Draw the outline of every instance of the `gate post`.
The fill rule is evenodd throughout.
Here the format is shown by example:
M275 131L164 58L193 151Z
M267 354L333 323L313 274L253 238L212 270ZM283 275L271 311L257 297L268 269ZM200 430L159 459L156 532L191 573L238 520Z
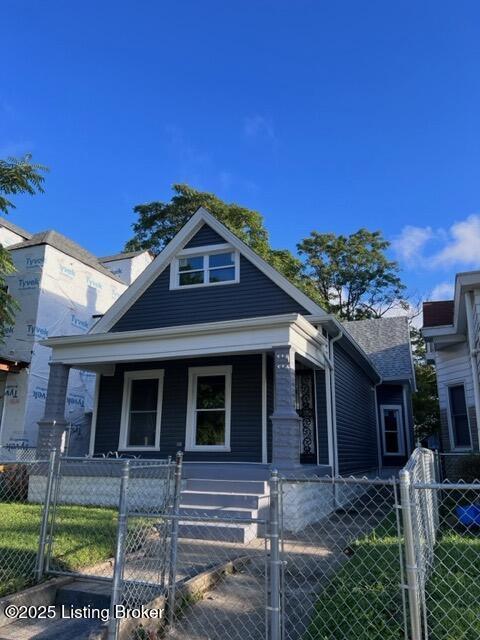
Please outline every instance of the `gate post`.
M421 609L420 589L418 572L418 568L416 560L414 534L412 518L411 489L411 483L410 472L403 470L399 473L400 487L400 494L404 534L406 567L407 584L409 604L409 612L411 632L411 640L422 640Z
M126 460L123 465L121 478L118 519L117 536L114 566L111 601L108 628L108 640L117 640L118 620L114 617L116 605L121 604L122 594L122 584L124 565L128 520L128 485L130 470L129 468L130 460Z
M168 624L171 628L174 620L175 608L176 576L177 572L177 557L178 535L179 522L178 518L179 512L182 477L182 470L183 452L178 452L176 456L174 486L174 492L172 508L172 514L170 548L170 555L167 606Z
M269 479L270 497L269 522L270 558L269 562L270 568L270 602L267 608L269 615L269 640L281 640L281 570L280 547L279 479L278 471L273 470Z
M45 566L45 553L47 541L47 535L50 509L55 471L57 460L57 449L54 449L50 452L48 469L46 481L46 486L39 538L39 543L37 553L35 572L36 582L40 582L43 577Z

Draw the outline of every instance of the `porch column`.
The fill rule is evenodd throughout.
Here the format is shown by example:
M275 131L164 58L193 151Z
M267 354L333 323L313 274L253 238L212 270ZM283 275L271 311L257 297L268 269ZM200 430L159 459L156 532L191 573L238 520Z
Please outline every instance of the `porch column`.
M59 450L61 446L62 436L68 424L65 415L65 407L68 381L70 366L60 363L51 363L50 369L45 407L45 413L42 419L38 423L39 427L37 445L37 457L41 459L47 458L54 447Z
M274 348L274 412L271 417L272 425L272 462L275 468L281 469L299 467L300 463L300 435L301 419L296 412L295 403L295 352L290 346Z

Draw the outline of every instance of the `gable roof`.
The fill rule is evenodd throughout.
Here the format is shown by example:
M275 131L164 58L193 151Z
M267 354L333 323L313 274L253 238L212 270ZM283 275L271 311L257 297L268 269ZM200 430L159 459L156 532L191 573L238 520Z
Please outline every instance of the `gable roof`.
M408 380L415 384L415 378L410 339L408 320L407 316L398 316L354 321L346 321L342 323L348 332L370 358L381 375L384 381L399 380Z
M7 251L12 251L39 245L49 245L91 267L101 273L109 277L122 284L126 284L123 280L115 275L108 269L91 253L67 237L53 230L49 230L34 234L31 238L25 241L9 246Z
M0 226L5 228L22 237L26 239L30 239L32 237L32 233L29 232L15 224L0 216Z
M324 310L320 307L269 264L205 209L201 207L197 211L163 250L110 308L99 322L91 329L90 333L100 333L109 331L123 315L167 267L175 256L193 237L205 223L221 236L276 284L301 305L311 314L320 315L326 315Z

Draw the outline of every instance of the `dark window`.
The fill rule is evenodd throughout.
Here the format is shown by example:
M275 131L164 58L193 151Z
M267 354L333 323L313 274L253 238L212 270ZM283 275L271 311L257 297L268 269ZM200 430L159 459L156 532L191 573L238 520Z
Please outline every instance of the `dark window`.
M131 381L130 403L129 416L129 424L127 442L127 446L155 446L159 381L157 377L150 379L135 379Z
M225 398L226 388L226 379L224 375L213 375L209 376L198 376L197 381L196 414L196 439L195 444L201 446L222 446L225 444L226 410Z
M393 455L398 454L403 454L403 439L401 411L400 407L394 407L382 406L382 418L384 433L384 440L385 454L389 454Z
M466 401L464 385L449 386L450 415L451 417L451 423L455 448L467 448L471 447L471 441Z

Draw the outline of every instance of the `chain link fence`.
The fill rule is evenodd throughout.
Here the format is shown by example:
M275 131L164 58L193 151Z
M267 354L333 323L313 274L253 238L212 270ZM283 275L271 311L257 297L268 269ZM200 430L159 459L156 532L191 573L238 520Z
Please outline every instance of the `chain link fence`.
M151 637L204 640L476 640L480 637L480 483L438 482L438 462L429 450L417 449L400 475L388 479L303 476L281 477L273 472L268 480L240 482L236 489L226 489L220 480L185 479L180 460L62 458L52 454L49 461L4 460L0 465L0 594L12 593L44 577L59 575L98 581L111 593L111 612L116 604L130 609L145 606L160 611L160 619L110 620L109 639L136 640ZM218 506L222 492L230 491L228 506ZM205 494L215 496L216 506L204 504Z
M6 459L0 460L0 596L16 591L32 584L38 575L39 570L38 557L40 544L43 507L45 500L45 493L37 495L37 499L32 500L29 491L31 480L35 475L44 473L48 466L48 461L12 461L10 454Z
M282 640L373 640L401 638L406 624L406 613L403 584L403 570L399 513L399 494L396 480L348 478L323 478L311 476L304 478L283 478L281 510L282 516Z

